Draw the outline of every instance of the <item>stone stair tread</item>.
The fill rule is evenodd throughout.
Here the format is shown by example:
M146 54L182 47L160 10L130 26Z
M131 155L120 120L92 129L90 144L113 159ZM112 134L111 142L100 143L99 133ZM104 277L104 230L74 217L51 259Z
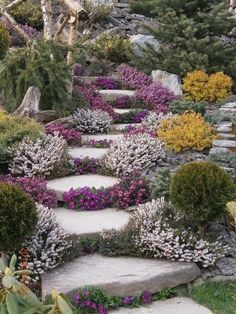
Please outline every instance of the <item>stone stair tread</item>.
M88 175L76 175L50 180L48 182L48 187L56 192L57 199L61 201L63 200L63 196L64 192L68 192L71 188L77 189L75 188L89 187L93 187L98 188L102 187L106 188L107 187L111 187L116 184L119 180L118 178L107 176L95 174L90 174Z
M123 123L121 124L116 124L112 125L112 128L117 130L121 130L120 131L125 129L130 126L136 127L141 125L139 124L141 123Z
M76 234L81 235L97 233L101 232L105 229L114 229L118 230L128 223L129 218L130 214L124 210L118 210L114 208L109 208L101 210L93 211L78 211L70 209L61 208L57 208L54 210L60 224L65 231L70 234Z
M105 155L108 150L108 148L96 148L78 147L74 147L69 149L69 154L74 158L84 158L86 157L99 159L100 158L104 155Z
M119 114L123 114L139 110L141 109L136 108L124 109L114 108L114 111Z
M188 313L195 314L213 314L210 310L205 307L201 305L200 305L191 299L186 297L177 297L162 301L157 301L147 306L142 306L144 307L130 309L126 308L121 308L117 310L111 312L111 313L116 314L159 314L157 313L164 314L190 314Z
M53 288L64 293L69 293L86 286L91 286L99 288L111 295L117 295L124 296L139 293L145 290L156 292L166 288L174 287L191 282L201 275L200 268L194 263L188 263L174 262L166 260L125 257L106 257L96 254L78 258L73 261L66 264L42 275L42 289L44 297L49 294Z
M122 96L126 96L133 97L135 95L135 91L131 90L100 90L99 93L106 101L112 101L116 99L118 97Z
M232 140L226 140L222 139L224 140L217 140L213 141L213 147L221 147L232 148L236 148L236 141Z
M85 143L87 142L85 141L94 140L98 140L96 141L101 140L116 141L122 138L123 136L123 134L121 133L117 134L96 134L86 135L82 135L82 142Z

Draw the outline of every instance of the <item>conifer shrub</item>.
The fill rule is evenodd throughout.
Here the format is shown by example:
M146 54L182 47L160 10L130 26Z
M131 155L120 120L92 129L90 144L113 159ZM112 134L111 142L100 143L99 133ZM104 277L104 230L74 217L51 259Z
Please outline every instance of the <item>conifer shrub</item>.
M236 187L229 175L217 165L208 161L203 161L199 162L191 162L184 165L174 174L171 180L170 193L170 197L172 202L176 207L185 217L187 219L202 226L219 218L225 213L225 205L235 197Z
M35 229L37 221L37 214L35 202L20 188L12 184L0 183L0 200L1 204L0 209L0 250L3 251L8 252L13 249L19 248L19 247L25 239L25 238L33 233Z
M196 102L189 100L175 100L169 105L169 109L172 114L182 114L186 112L195 112L200 113L205 116L207 103L204 101Z
M213 132L213 128L209 124L205 122L203 117L198 113L193 112L189 113L185 113L181 115L174 115L162 120L159 125L157 129L157 135L159 139L165 143L168 148L178 153L183 151L190 150L203 151L203 150L211 147L214 137Z
M202 71L197 70L187 74L183 81L183 89L185 93L187 99L195 101L206 101L211 103L220 101L224 100L228 95L229 97L233 84L232 79L227 75L222 72L218 72L211 75L207 75L206 73Z
M0 24L0 59L3 59L4 57L5 56L10 44L10 36L7 30L3 24L1 22Z

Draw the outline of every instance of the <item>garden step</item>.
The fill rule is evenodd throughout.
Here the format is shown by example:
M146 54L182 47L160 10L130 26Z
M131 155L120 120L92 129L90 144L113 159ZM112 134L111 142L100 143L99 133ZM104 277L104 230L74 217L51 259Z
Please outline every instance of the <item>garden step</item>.
M236 148L236 141L232 140L217 140L213 141L213 147L219 147L232 148Z
M136 127L140 126L140 123L126 123L122 124L116 124L112 125L112 129L122 131L129 127L129 126Z
M218 133L218 137L219 135L221 139L228 140L236 140L236 135L228 133Z
M101 96L102 96L104 100L108 101L112 101L121 96L126 96L133 97L135 95L135 91L129 90L100 90L99 92Z
M140 110L141 109L136 108L124 109L114 108L114 111L119 114L124 114Z
M122 138L123 136L123 134L121 133L119 134L96 134L86 135L82 135L82 142L85 143L86 143L86 141L94 140L97 141L103 140L112 141L116 141Z
M220 110L223 109L236 109L236 102L230 102L228 103L227 103L220 108Z
M112 208L108 208L103 210L93 211L94 212L88 211L78 211L69 209L61 208L56 208L54 211L61 225L66 232L70 234L76 234L81 235L97 233L101 232L105 229L114 229L118 230L123 227L127 224L130 216L127 212L123 210L119 210Z
M179 285L188 283L199 277L201 273L198 267L195 263L188 263L174 262L166 260L160 260L125 257L106 257L95 254L93 255L81 257L47 273L43 274L42 279L42 288L44 297L49 294L53 288L61 292L68 293L72 292L79 288L90 286L96 287L101 289L106 293L113 295L124 296L139 293L145 290L156 292L166 288L171 288Z
M70 156L71 156L74 158L84 158L86 157L99 159L103 156L105 155L108 150L108 148L96 148L78 147L73 147L75 148L70 148L69 151Z
M195 314L213 314L210 310L201 305L197 304L196 302L189 298L185 297L176 297L163 301L158 301L144 307L130 309L124 308L118 309L120 310L113 311L110 313L117 314L159 314L157 313L164 314L190 314L188 313Z
M68 192L71 188L77 189L75 188L89 187L93 188L92 187L98 188L105 187L103 188L111 187L116 184L119 180L118 178L100 175L90 174L88 175L77 175L60 178L51 180L48 181L48 187L56 192L57 200L62 201L64 192Z

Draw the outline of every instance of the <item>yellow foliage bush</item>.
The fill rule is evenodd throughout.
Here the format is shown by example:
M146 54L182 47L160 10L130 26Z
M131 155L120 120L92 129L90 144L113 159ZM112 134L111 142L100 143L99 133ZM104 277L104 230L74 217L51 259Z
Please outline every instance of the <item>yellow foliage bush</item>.
M202 101L202 100L210 102L215 102L220 101L224 99L229 95L230 95L233 82L231 78L222 72L218 72L214 74L209 75L202 71L197 70L187 74L183 81L183 88L186 98L190 100L197 101Z
M168 148L176 152L179 152L187 150L192 150L201 151L207 148L211 148L212 142L213 138L214 140L213 129L210 125L205 122L203 117L198 113L192 112L194 113L185 113L181 115L174 115L162 120L157 130L157 134L158 138L164 142Z

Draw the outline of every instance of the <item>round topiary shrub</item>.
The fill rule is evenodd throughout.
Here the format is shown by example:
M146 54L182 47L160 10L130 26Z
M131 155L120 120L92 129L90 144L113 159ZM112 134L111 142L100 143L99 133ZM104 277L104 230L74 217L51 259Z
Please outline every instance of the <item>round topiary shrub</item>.
M0 23L0 59L3 59L9 47L10 43L10 36L7 30L4 26L4 25Z
M226 172L214 163L207 161L203 161L199 162L191 162L184 165L174 174L171 181L170 194L171 200L178 210L182 212L186 218L202 226L206 225L208 222L213 221L220 217L224 214L226 203L232 200L235 196L236 188L232 180Z
M34 231L37 223L37 216L36 205L34 201L20 188L12 184L0 183L0 200L1 204L0 209L0 251L4 251L7 252L13 249L19 248L27 236L31 235Z

